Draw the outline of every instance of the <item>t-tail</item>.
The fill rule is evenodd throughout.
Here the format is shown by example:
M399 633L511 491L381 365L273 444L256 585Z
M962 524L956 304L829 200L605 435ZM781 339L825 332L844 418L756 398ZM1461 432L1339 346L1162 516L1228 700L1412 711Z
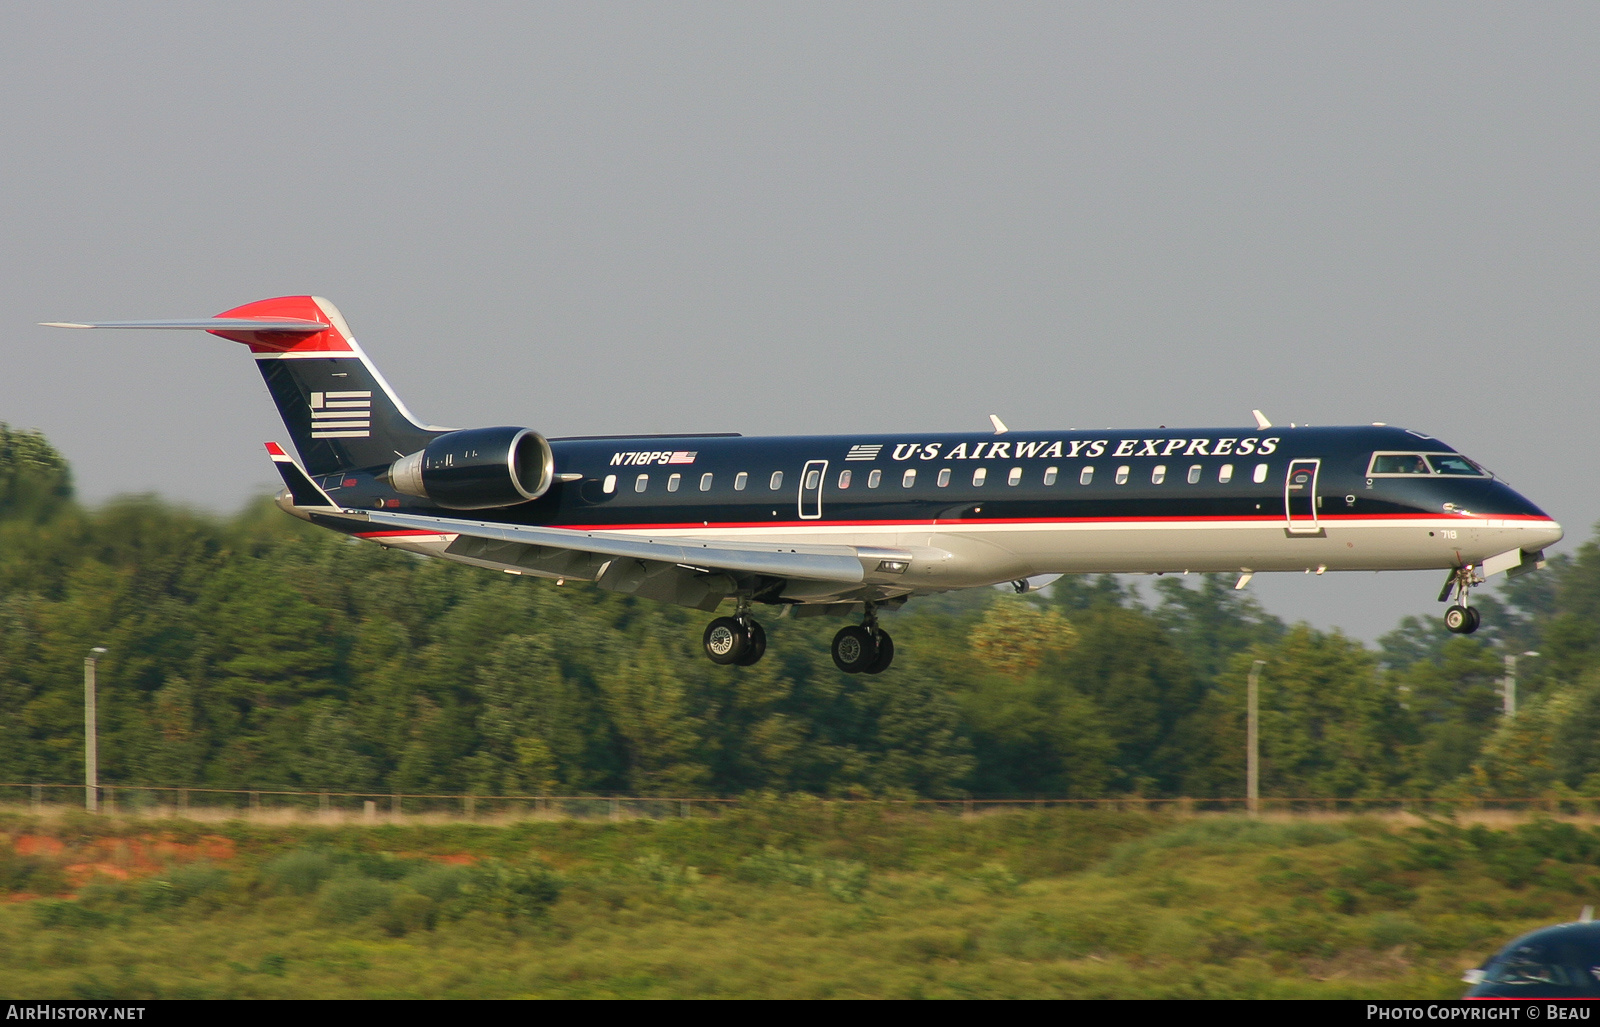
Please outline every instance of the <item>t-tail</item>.
M307 472L315 475L391 464L398 458L424 450L431 441L452 429L421 424L406 408L360 348L335 305L319 296L292 296L256 301L205 319L48 324L58 327L94 328L197 329L249 346Z

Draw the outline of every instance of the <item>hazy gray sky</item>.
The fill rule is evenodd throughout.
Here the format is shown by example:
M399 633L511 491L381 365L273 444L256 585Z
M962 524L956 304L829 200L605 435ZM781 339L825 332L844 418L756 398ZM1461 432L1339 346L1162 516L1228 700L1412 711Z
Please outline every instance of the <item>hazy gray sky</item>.
M10 4L0 10L1 420L43 430L70 457L86 499L144 490L223 512L278 483L259 443L284 434L243 347L198 333L74 333L31 327L38 320L202 316L263 297L314 291L339 304L365 348L419 416L448 424L517 423L551 434L727 430L760 433L982 429L991 410L1015 427L1249 424L1252 406L1283 423L1396 423L1427 430L1488 464L1565 524L1572 548L1600 517L1593 444L1600 153L1600 5L1592 3L1041 3L588 3ZM1259 576L1252 586L1277 614L1374 637L1404 612L1438 613L1435 574Z

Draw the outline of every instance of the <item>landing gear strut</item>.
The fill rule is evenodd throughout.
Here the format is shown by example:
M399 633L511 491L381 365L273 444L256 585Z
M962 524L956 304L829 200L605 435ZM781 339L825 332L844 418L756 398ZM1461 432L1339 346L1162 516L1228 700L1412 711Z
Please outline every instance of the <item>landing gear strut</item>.
M711 621L703 634L703 644L708 657L714 664L749 666L759 661L766 651L766 634L761 625L749 616L747 601L740 601L733 617L720 617Z
M841 671L852 674L862 673L875 674L881 673L891 665L894 657L894 644L890 634L878 626L875 604L868 601L862 626L846 626L836 634L831 645L832 659Z
M1452 570L1438 599L1442 602L1450 600L1453 594L1455 600L1444 616L1445 627L1452 633L1469 635L1475 632L1481 624L1479 610L1468 605L1470 589L1475 584L1480 583L1482 579L1476 577L1475 570L1470 564Z

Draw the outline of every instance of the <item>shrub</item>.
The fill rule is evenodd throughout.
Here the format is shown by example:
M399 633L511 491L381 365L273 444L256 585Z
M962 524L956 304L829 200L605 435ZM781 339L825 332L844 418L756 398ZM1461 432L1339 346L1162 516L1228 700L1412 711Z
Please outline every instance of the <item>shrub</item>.
M146 880L139 886L140 905L147 911L179 907L196 898L226 891L232 879L226 870L207 864L196 864L174 868L163 876Z
M649 852L633 860L629 868L632 873L643 880L664 887L688 887L700 882L699 868L672 863L663 858L659 852Z
M431 864L420 869L405 879L405 883L410 889L440 905L450 904L459 899L474 876L474 867Z
M273 891L301 895L309 895L317 891L321 884L333 876L336 869L335 861L326 853L314 850L296 850L267 863L262 872L263 879Z
M436 924L438 913L437 904L425 895L404 889L394 893L386 909L380 911L377 918L379 926L391 936L401 937L415 930L432 930Z
M461 891L472 907L511 918L541 916L559 897L565 883L553 870L541 862L535 861L512 865L499 860L486 860L476 866L471 877Z
M8 840L0 838L0 892L24 892L38 894L55 894L65 889L67 882L55 862L38 856L18 854Z
M50 901L36 903L34 914L41 927L94 928L106 927L111 921L111 916L106 912L88 907L78 902L70 901Z
M812 861L800 853L790 852L768 846L761 852L747 857L740 862L737 875L742 880L760 884L785 883L806 888L821 888L840 901L858 901L869 883L868 865L856 861L840 860Z
M395 886L384 882L362 877L341 877L333 880L323 887L318 900L319 914L325 920L336 923L354 922L390 905Z

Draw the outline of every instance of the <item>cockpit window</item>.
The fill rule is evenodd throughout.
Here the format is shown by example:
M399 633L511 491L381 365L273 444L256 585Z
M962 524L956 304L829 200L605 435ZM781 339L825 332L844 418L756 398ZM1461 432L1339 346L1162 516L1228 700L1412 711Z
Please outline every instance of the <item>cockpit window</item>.
M1422 454L1391 454L1376 454L1373 458L1368 475L1417 474L1425 475L1431 473Z
M1444 453L1389 453L1379 452L1372 455L1367 476L1441 475L1487 477L1488 473L1460 454Z
M1428 460L1433 469L1434 473L1444 475L1482 476L1485 472L1469 460L1457 454L1429 455Z

